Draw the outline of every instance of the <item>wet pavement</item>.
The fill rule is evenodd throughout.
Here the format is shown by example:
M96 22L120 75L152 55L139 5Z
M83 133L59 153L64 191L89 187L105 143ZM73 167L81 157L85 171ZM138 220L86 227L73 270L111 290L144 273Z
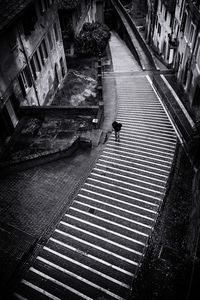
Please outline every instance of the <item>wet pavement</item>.
M101 145L95 148L84 150L78 150L72 158L63 159L46 165L21 172L0 179L1 199L0 204L1 226L0 230L2 243L0 252L1 258L1 286L8 292L14 283L16 278L21 276L44 244L71 203L72 199L77 195L79 189L85 181L96 161L102 151L103 146ZM176 233L176 226L167 228L163 226L159 228L165 230L166 235L164 237L160 229L156 232L152 243L157 252L153 250L147 257L147 261L141 273L142 282L137 283L135 299L175 299L175 288L172 283L170 286L166 280L165 298L160 297L163 293L162 280L159 285L160 265L154 264L155 268L152 268L152 261L161 254L161 259L165 258L170 255L170 250L165 250L173 248L177 253L179 243L174 247L169 244L170 238L170 233L180 237L183 236L183 232ZM107 78L103 89L109 93L104 98L108 100L107 107L107 113L105 113L105 121L103 126L105 133L111 132L111 123L116 115L116 107L112 108L116 101L109 102L109 99L115 99L116 95L115 88L115 80L112 78ZM178 199L182 200L182 180L186 180L184 176L180 175L176 178L180 178L179 186L173 186L171 190L171 195L175 194ZM167 209L164 217L164 209L160 217L165 225L170 218L172 212ZM169 264L167 267L168 273L164 267L161 275L172 274L167 277L171 276L173 282L173 268L170 273ZM154 273L154 285L145 284ZM172 207L169 200L176 202L174 198L168 194L168 208ZM174 207L174 214L180 214L179 207L182 205L180 201L178 208ZM182 162L178 160L176 167L178 171ZM168 246L162 252L159 251L163 245ZM179 221L180 229L182 226L180 217ZM143 298L140 287L144 290ZM186 189L190 191L190 183ZM182 277L177 278L179 284ZM159 242L163 236L162 243ZM111 89L108 88L111 82ZM150 266L149 272L146 271ZM165 237L168 233L168 239ZM176 195L173 191L177 191ZM173 220L169 223L173 224Z
M77 150L75 154L71 157L63 159L34 168L34 161L31 168L20 172L15 171L10 175L0 176L0 237L1 241L0 248L0 282L1 292L5 300L9 293L14 287L17 280L25 272L29 265L48 238L50 234L65 211L66 211L75 195L77 194L80 187L86 179L92 168L102 149L102 145L95 147ZM115 117L115 99L116 99L114 82L104 84L104 97L105 113L103 127L102 126L105 135L112 130L112 121ZM108 70L111 67L107 66Z
M1 205L0 209L1 223L0 231L1 239L1 247L0 251L1 261L1 289L10 287L12 276L16 277L16 268L22 267L28 257L35 253L34 252L47 237L61 216L63 211L67 210L74 196L86 178L99 154L100 148L96 148L91 150L78 150L73 157L56 161L52 163L10 175L5 178L0 178L0 201Z

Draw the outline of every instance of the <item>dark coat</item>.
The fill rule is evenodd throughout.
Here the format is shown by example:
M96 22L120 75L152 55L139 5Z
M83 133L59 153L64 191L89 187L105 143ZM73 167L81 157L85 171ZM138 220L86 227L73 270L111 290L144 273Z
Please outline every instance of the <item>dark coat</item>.
M112 123L112 125L113 129L117 132L119 132L121 130L122 124L115 121Z

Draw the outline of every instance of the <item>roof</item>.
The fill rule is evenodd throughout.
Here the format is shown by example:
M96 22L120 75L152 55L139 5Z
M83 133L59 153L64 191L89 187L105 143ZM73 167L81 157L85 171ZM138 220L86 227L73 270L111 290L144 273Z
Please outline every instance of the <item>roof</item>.
M33 0L0 0L0 31L2 31L10 25L17 17Z

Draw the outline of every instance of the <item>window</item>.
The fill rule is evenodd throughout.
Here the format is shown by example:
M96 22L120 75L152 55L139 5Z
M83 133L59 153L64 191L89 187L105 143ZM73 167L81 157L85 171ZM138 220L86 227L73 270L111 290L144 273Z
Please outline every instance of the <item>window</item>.
M62 56L60 60L60 64L62 75L63 78L65 75L65 71L64 64Z
M45 63L45 59L42 47L42 46L40 43L39 50L40 56L43 67Z
M155 25L157 28L158 21L158 17L156 15L155 21Z
M53 29L54 27L54 32L56 40L57 42L58 40L58 34L57 23L54 23Z
M182 64L183 60L183 52L181 55L180 64Z
M195 50L194 54L195 53L196 60L197 62L198 58L200 58L199 56L200 52L200 37L199 35L196 45Z
M184 32L185 28L185 27L187 16L186 12L185 14L184 12L183 16L180 30L183 32Z
M164 16L166 22L167 18L167 9L165 9L165 18Z
M170 48L168 46L167 55L167 59L169 62L170 54Z
M188 40L188 35L191 22L189 19L188 14L187 16L185 28L185 32L184 32L186 37L187 37Z
M166 41L164 41L163 45L163 49L162 52L165 59L166 53Z
M195 92L193 101L193 105L199 105L200 103L200 88L198 84L197 84Z
M179 25L178 25L176 29L176 36L178 36L180 28Z
M180 16L179 14L180 18L181 18L184 6L184 1L182 0L180 12Z
M192 51L193 50L196 40L196 26L193 24L191 24L189 36L189 43L191 47Z
M39 51L42 63L44 65L47 58L48 58L48 54L46 44L45 39L43 39L39 47Z
M183 84L186 85L188 76L189 62L189 60L187 60L184 71L183 80Z
M30 61L32 71L34 79L36 80L37 78L38 73L41 71L41 67L38 56L37 52L36 51Z
M199 68L200 70L200 46L197 53L196 60Z
M191 43L192 45L194 31L194 25L191 24L189 35L189 41L188 39L189 43Z
M22 92L22 93L25 98L28 89L32 86L32 82L30 73L28 68L27 66L22 70L24 71L21 71L19 78L18 77L19 82Z
M170 18L170 26L172 29L173 23L173 15L171 13Z
M158 33L159 37L161 33L161 26L159 22L158 24Z
M53 47L52 34L51 36L51 31L49 31L47 35L50 48L51 51Z

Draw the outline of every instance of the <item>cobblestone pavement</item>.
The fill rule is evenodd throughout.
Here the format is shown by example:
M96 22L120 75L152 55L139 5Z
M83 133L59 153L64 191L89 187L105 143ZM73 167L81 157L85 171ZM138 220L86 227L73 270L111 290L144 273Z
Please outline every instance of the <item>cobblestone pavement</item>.
M78 189L82 185L99 154L101 147L90 150L78 150L73 158L68 158L56 161L52 163L7 176L6 178L0 178L0 238L1 242L0 247L0 265L1 287L7 289L10 281L20 263L26 260L29 253L33 250L34 244L43 243L51 230L61 216L63 211L66 211Z

